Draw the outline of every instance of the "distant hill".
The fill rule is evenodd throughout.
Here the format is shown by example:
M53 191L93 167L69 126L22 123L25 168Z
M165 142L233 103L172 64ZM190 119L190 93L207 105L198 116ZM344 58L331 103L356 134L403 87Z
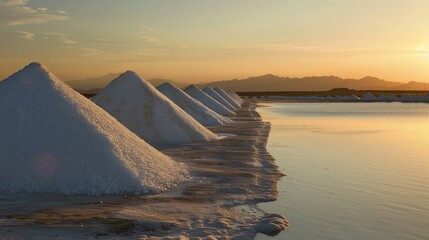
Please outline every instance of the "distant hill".
M170 79L153 78L155 79L152 79L148 80L152 85L156 87L162 84L167 82L181 89L185 88L186 87L191 84L178 82Z
M73 88L78 90L80 92L88 92L88 90L92 93L93 93L103 88L108 85L111 81L118 77L121 73L111 73L98 77L91 78L80 80L75 80L66 82L67 84ZM190 84L187 84L178 82L168 79L155 78L153 79L147 80L155 87L162 84L163 83L168 82L175 86L179 88L183 88Z
M118 77L121 73L110 73L105 75L98 77L89 78L81 80L75 80L66 82L68 85L75 89L86 90L84 91L94 89L103 88L114 79Z
M365 77L361 79L345 79L334 76L317 76L297 78L282 77L270 74L266 75L238 80L238 79L222 81L218 81L205 84L198 85L199 87L203 87L207 86L214 87L218 86L226 89L243 92L282 91L327 91L334 88L346 88L360 90L369 90L373 89L378 90L425 90L425 83L412 82L406 83L388 81L374 77Z
M327 91L334 88L345 88L359 90L403 90L420 91L429 90L429 83L425 83L412 81L407 83L388 81L374 77L365 77L361 79L346 79L335 76L316 76L297 78L282 77L270 74L239 80L238 79L222 81L218 81L196 85L199 87L203 87L207 86L214 87L218 86L227 89L242 92L255 92L288 91ZM103 88L114 79L118 77L121 73L111 73L100 77L90 78L82 80L69 81L67 84L86 93L90 92L92 94ZM148 80L152 85L157 86L163 83L168 82L177 87L183 89L190 84L178 82L170 79L155 78Z

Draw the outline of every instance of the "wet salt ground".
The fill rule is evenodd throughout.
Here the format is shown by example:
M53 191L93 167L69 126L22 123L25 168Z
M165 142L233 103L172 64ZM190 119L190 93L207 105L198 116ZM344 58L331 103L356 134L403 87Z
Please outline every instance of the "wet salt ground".
M261 121L259 115L254 111L255 103L245 103L243 109L238 110L233 124L210 128L214 133L221 133L221 139L208 143L198 143L172 148L161 149L164 153L187 164L193 178L190 182L182 184L181 188L159 194L140 196L66 196L44 195L0 195L0 236L13 239L80 238L161 238L200 238L251 239L259 232L275 234L287 227L287 222L281 215L267 214L257 207L257 203L275 200L277 196L277 182L282 175L278 170L274 160L265 148L271 124Z

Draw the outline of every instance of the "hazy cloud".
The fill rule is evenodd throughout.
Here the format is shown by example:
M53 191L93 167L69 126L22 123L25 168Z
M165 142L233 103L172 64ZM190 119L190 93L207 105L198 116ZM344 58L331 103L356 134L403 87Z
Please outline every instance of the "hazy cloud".
M27 24L42 23L46 22L63 20L68 19L66 16L62 16L45 13L47 12L47 8L42 7L37 9L34 9L28 6L28 0L0 0L0 24L7 25L20 25Z
M57 41L61 43L73 45L78 43L77 41L72 38L69 34L62 33L50 32L45 32L47 33L43 33L44 39L52 39Z
M160 44L160 41L158 39L148 36L143 36L141 37L145 42L149 43L154 44Z
M147 30L153 31L154 29L151 27L147 25L143 24L142 24L139 26Z
M57 10L57 13L63 14L67 14L67 12L62 10Z
M32 32L20 31L15 31L15 33L19 34L20 37L26 39L33 40L35 35L36 34L30 33Z

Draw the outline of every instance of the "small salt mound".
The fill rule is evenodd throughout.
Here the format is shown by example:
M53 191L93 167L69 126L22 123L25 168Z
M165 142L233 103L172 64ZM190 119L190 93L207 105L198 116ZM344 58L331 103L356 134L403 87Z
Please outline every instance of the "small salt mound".
M429 93L427 94L423 97L423 101L425 102L429 102Z
M232 105L220 95L215 91L211 88L209 87L205 87L202 91L204 92L211 97L226 107L231 110L237 110L235 109L237 108Z
M383 94L379 94L381 95L377 96L376 100L382 102L383 102L387 101L387 97Z
M232 122L231 120L215 112L207 107L203 104L193 98L180 89L174 86L169 83L165 83L157 87L158 90L181 108L200 123L205 126L221 125Z
M33 63L3 81L0 86L0 147L0 192L19 193L92 194L90 195L107 194L156 192L172 187L185 180L187 172L184 166L175 162L152 147L126 128L106 112L58 79L39 63Z
M226 116L230 116L235 115L235 113L208 95L204 92L199 89L195 86L191 85L183 91L187 92L186 93L195 99L199 101L211 109L219 114Z
M346 95L347 96L343 96L343 100L346 101L351 101L352 100L351 97Z
M425 96L426 95L421 95L417 94L412 96L412 101L415 102L424 102Z
M398 99L394 94L390 94L386 96L386 100L387 102L391 102L398 101Z
M241 104L237 101L235 100L227 94L224 90L217 87L214 89L213 90L215 91L223 98L227 101L234 107L237 108L235 109L241 108Z
M343 101L343 97L339 95L336 95L334 98L335 101Z
M410 102L412 101L412 97L408 94L406 93L402 95L399 99L400 102Z
M228 90L226 92L237 101L241 104L242 102L243 104L243 99L240 98L235 92Z
M156 89L149 83L142 79L135 73L131 71L127 71L112 82L91 99L98 105L104 109L132 131L149 143L156 145L161 145L182 144L199 141L207 141L218 137L198 122Z
M236 98L242 102L244 101L243 98L242 98L235 92L231 91L231 92Z
M331 101L335 99L331 96L329 94L326 98L326 100L327 100Z
M355 95L353 95L350 97L350 101L358 101L361 99Z
M361 101L376 101L377 99L372 93L368 92L366 93L361 97Z

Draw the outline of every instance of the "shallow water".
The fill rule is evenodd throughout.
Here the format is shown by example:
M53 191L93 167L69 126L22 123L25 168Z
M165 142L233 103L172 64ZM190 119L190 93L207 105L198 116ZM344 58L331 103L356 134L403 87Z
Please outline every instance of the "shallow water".
M268 144L268 151L275 157L282 172L286 174L279 184L280 197L278 201L258 205L268 212L283 212L289 222L289 228L276 237L276 239L346 239L350 240L375 239L429 239L429 104L419 103L272 103L270 107L258 109L264 120L272 122L272 129ZM258 235L257 239L270 239L269 237Z

